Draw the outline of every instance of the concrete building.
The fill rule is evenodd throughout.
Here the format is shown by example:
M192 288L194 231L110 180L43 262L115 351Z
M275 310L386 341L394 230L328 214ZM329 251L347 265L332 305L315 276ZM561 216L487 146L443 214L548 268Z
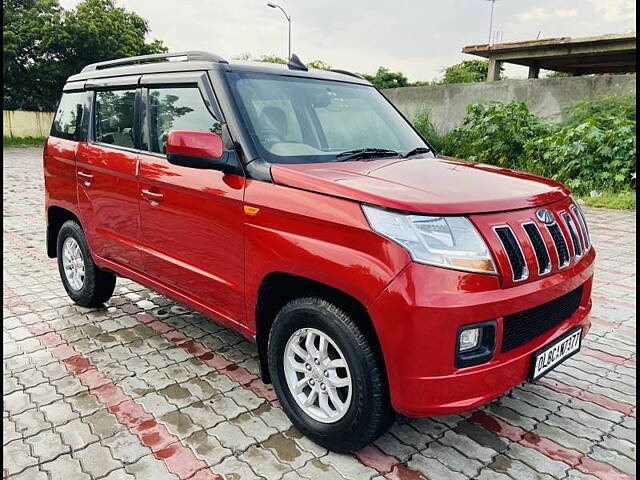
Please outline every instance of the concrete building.
M631 34L612 34L599 36L578 38L565 37L524 41L493 44L470 45L463 48L461 52L483 57L489 59L489 69L487 81L499 80L500 65L505 62L529 67L529 78L538 78L541 69L570 73L574 76L596 73L628 73L636 71L636 33Z

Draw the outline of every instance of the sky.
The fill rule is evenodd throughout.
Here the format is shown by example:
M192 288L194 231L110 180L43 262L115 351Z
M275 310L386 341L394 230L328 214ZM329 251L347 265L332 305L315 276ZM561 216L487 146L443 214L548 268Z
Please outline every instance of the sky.
M432 80L441 76L443 68L466 59L479 58L460 53L464 45L488 43L489 38L490 0L277 0L292 18L292 50L304 61L320 59L334 67L364 73L374 73L381 64L394 71L402 71L411 81ZM151 30L150 39L159 38L172 50L205 50L230 58L247 53L254 57L265 55L287 56L287 22L281 11L268 7L265 0L117 0L117 4L135 12L148 20ZM574 37L635 32L636 0L495 0L493 30L502 42L568 36ZM506 73L511 78L526 77L526 67L507 66ZM60 0L61 6L72 8L78 0Z

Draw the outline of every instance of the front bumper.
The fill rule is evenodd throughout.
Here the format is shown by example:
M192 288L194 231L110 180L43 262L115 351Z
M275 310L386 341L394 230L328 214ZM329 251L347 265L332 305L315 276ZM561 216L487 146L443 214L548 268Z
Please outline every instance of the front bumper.
M591 292L595 253L592 247L580 262L565 270L541 279L509 288L502 288L498 277L450 270L412 263L391 283L369 308L383 351L389 382L392 405L397 412L409 416L429 416L450 414L470 410L489 402L515 386L527 380L533 352L579 325L583 326L583 335L590 328ZM571 317L533 340L508 352L501 353L502 317L544 304L576 289L584 285L580 306ZM487 363L465 368L455 368L455 348L457 331L461 326L496 319L497 339L494 355Z

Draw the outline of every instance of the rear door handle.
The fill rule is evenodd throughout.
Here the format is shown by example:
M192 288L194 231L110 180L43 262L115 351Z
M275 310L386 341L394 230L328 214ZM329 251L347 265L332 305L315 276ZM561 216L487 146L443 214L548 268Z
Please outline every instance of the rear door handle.
M89 186L92 182L94 178L92 174L85 172L79 170L77 173L78 177L81 178L85 186Z
M157 203L162 201L164 197L164 195L163 194L159 192L146 189L142 189L141 192L142 197L151 202L155 202Z

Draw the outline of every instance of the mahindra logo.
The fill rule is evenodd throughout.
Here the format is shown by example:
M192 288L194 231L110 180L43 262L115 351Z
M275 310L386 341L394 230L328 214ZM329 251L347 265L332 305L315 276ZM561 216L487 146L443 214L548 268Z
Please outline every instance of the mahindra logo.
M536 216L538 220L545 224L550 225L552 224L556 221L552 212L546 209L541 209L537 211L536 212Z

